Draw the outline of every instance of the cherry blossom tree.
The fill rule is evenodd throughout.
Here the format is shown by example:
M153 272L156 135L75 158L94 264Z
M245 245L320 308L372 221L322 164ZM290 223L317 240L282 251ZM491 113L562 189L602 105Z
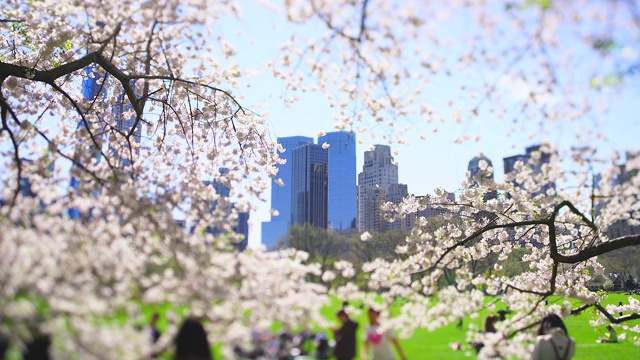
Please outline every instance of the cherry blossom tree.
M0 331L17 346L50 334L56 358L147 358L152 352L167 349L185 308L189 314L204 318L213 341L233 345L249 340L251 326L267 327L272 321L293 326L318 317L326 288L303 281L308 274L320 275L318 267L305 262L307 254L295 251L238 253L233 246L238 237L232 232L239 213L251 210L250 197L260 197L274 173L279 156L262 117L244 106L232 95L246 72L232 65L234 50L225 40L212 41L211 26L218 16L237 16L238 10L233 2L169 1L123 1L37 2L4 1L1 12L0 101L2 120L2 196L0 250L3 259L0 268ZM136 328L144 324L143 308L169 305L170 326L162 341L153 349L147 335ZM211 183L228 187L232 194L224 198Z
M528 163L518 163L516 171L499 184L480 178L462 184L463 191L456 202L447 201L443 193L429 202L409 198L400 206L386 205L386 211L395 211L397 217L409 216L425 206L442 206L450 209L449 223L430 232L431 223L420 218L406 244L398 247L396 252L410 255L408 260L385 261L380 258L362 267L370 273L369 286L384 293L387 303L400 296L409 300L395 322L408 334L417 327L436 328L483 309L486 293L509 307L514 315L500 326L501 334L478 340L486 343L482 356L526 357L531 348L532 330L542 316L553 310L567 317L595 306L600 317L593 326L607 321L617 324L636 319L639 302L633 298L622 308L599 305L607 294L590 292L584 284L603 271L596 256L640 243L638 234L609 238L606 230L619 220L639 225L638 176L638 157L632 154L626 158L626 175L621 173L618 154L601 154L583 143L607 137L587 124L591 115L605 110L610 91L634 80L638 67L639 9L637 3L586 1L447 2L412 1L398 2L366 1L339 2L333 1L288 1L287 17L294 22L321 24L322 32L292 38L285 47L280 64L296 66L292 72L277 72L291 89L327 91L338 129L354 129L393 143L408 143L409 133L417 130L423 140L429 136L423 131L441 121L467 122L484 115L516 118L512 132L519 131L523 123L568 122L582 127L572 148L562 149L553 144L545 144ZM430 100L437 88L429 84L444 78L459 86L460 96L443 104ZM516 249L529 269L515 276L504 276L502 265ZM349 285L335 291L339 296L373 301ZM495 271L478 274L471 269L476 261L491 261ZM489 73L486 77L458 84L452 73L473 78L476 73ZM568 300L547 306L545 299L555 294ZM484 194L498 190L501 198L485 202ZM455 285L446 286L443 277L455 271ZM457 141L475 140L482 134L463 134ZM637 313L618 317L612 314L622 311ZM331 75L342 70L343 76Z
M0 11L0 118L0 179L4 204L0 209L0 330L20 344L42 335L54 334L52 350L59 358L142 358L167 348L183 311L205 318L212 340L234 345L248 340L251 325L323 323L318 311L326 299L326 287L304 281L309 274L331 281L340 276L350 280L357 270L344 260L322 274L319 265L308 262L306 252L236 252L232 230L239 213L255 208L251 198L263 199L280 157L259 108L241 101L241 90L251 72L236 65L236 49L214 30L218 20L239 17L242 9L233 1L23 1L7 0ZM281 58L267 64L290 92L289 103L302 91L324 92L335 111L336 128L374 135L392 143L407 144L410 131L426 138L443 122L466 122L488 114L519 119L515 124L569 121L582 125L587 115L601 110L602 89L619 87L637 72L638 5L631 1L454 1L445 3L422 0L397 2L365 0L287 0L274 9L288 21L312 29L283 44ZM546 143L528 163L519 163L515 173L498 184L483 177L468 182L455 204L441 192L424 203L412 198L388 210L401 218L426 205L448 207L452 221L435 227L420 218L396 260L377 259L363 265L371 289L377 289L389 303L399 295L406 300L399 316L389 321L407 335L419 327L434 329L483 308L486 293L510 307L514 314L499 326L500 334L484 340L486 354L525 356L530 349L531 329L548 310L570 315L595 306L604 321L619 323L639 317L614 313L640 311L636 299L622 307L602 307L603 294L589 291L585 282L603 270L596 256L640 243L638 235L609 238L605 229L620 219L636 224L640 218L639 176L616 182L620 172L617 156L606 157L585 146L571 152ZM171 304L169 333L152 349L145 334L135 329L143 319L143 307ZM461 97L439 104L428 97L453 73L474 74L480 69L489 75L480 81L456 84ZM332 291L341 298L373 302L377 296L348 282ZM529 270L508 277L500 270L516 248ZM469 266L486 258L496 259L492 272L477 274ZM552 295L574 300L546 306L544 300ZM217 193L213 182L232 189L229 198ZM600 181L594 181L593 164L604 163ZM443 274L455 273L455 285L441 283ZM485 202L483 194L496 189L502 196ZM603 137L587 129L578 141ZM628 159L626 172L639 169L638 159ZM465 22L464 32L452 30L454 21ZM480 134L465 134L455 141L473 140Z

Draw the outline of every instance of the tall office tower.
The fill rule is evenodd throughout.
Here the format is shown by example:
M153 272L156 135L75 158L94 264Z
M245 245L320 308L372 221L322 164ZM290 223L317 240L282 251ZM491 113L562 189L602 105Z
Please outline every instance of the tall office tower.
M479 164L483 159L488 165L488 167L493 167L491 160L485 156L481 152L479 155L470 160L468 166L468 170L470 174L470 180L471 186L476 186L479 175L484 178L484 180L494 180L494 172L481 169ZM492 190L484 194L484 201L486 201L497 198L497 190Z
M299 136L294 136L290 137L281 137L276 140L286 150L280 154L280 158L285 160L285 164L277 164L278 171L277 178L279 178L284 182L284 186L280 186L273 180L271 186L271 208L279 213L277 216L272 215L270 221L262 223L262 243L266 246L268 250L273 250L277 244L278 240L284 236L288 230L291 219L291 187L292 155L295 148L305 144L313 143L313 139L309 137Z
M239 212L238 214L237 221L234 227L234 233L245 235L242 241L234 244L235 247L241 251L246 249L248 242L249 229L248 228L249 212ZM230 188L222 182L216 181L204 181L204 184L208 186L212 186L220 197L227 198L230 196ZM206 231L214 235L219 235L222 231L215 227L207 227ZM229 169L221 166L218 171L222 175L229 173ZM217 201L211 201L209 205L212 211L218 206ZM227 209L230 210L236 204L233 203L229 204Z
M380 223L380 213L379 204L384 202L390 185L398 183L398 166L393 163L390 147L385 145L375 145L374 150L365 152L363 171L358 175L357 200L357 227L360 232L369 230L384 231L384 227Z
M104 84L108 78L93 69L93 66L85 68L86 79L85 77L82 82L82 92L84 99L91 102L95 101L100 106L103 99L99 99L99 95L106 96L106 88ZM76 131L79 135L79 145L89 136L83 132L87 131L87 124L81 120L77 124ZM74 163L71 172L71 177L69 186L75 191L79 191L80 181L73 173L78 170ZM77 146L74 154L74 158L81 162L85 161L84 156L85 151L81 146ZM100 148L95 148L90 156L89 162L94 161L99 163L101 156ZM68 213L70 218L75 219L80 217L80 211L76 208L69 208ZM101 135L94 134L95 139L98 143L98 147L102 145L102 139Z
M358 193L363 195L358 197L358 225L359 223L358 231L362 232L367 231L385 232L387 228L384 213L381 209L382 205L386 202L386 193L382 188L372 187L361 192L360 189Z
M307 223L315 227L323 228L327 228L328 182L328 152L319 145L313 144L305 144L293 150L291 200L291 224L302 225Z
M626 163L619 165L619 172L614 181L614 185L623 185L630 182L636 178L640 171L640 151L628 151L626 154ZM640 234L640 225L635 225L628 220L633 219L638 220L637 214L635 217L633 211L629 211L629 215L628 219L620 219L609 226L606 232L607 236L612 239L623 236Z
M357 208L356 159L356 139L355 134L345 131L338 131L329 133L318 138L318 144L321 145L325 143L329 144L328 153L329 174L328 187L328 220L330 228L336 230L342 230L355 227L355 221Z
M244 251L248 245L249 229L248 223L250 216L250 212L239 212L238 215L237 224L234 229L237 234L242 234L245 236L241 242L235 244L236 248L240 251Z
M211 184L216 191L217 194L222 197L229 197L230 195L230 188L226 185L221 182L217 181L212 181L214 182L204 182L208 185ZM221 177L229 173L229 169L225 167L219 167L218 171Z
M503 158L504 170L505 175L512 173L515 169L515 166L518 161L522 161L524 165L528 165L533 157L534 152L540 151L541 145L534 145L526 148L525 154L516 155L509 157ZM533 166L533 170L534 174L539 174L542 170L542 166L550 161L550 154L542 152L538 161ZM532 194L532 197L546 193L550 189L555 189L555 183L547 183L542 185L539 190ZM524 189L524 185L514 180L515 184L519 187Z
M124 90L117 98L113 112L116 120L115 129L124 134L128 134L136 123L136 116L133 107L126 96ZM118 144L116 148L111 147L111 150L118 154L118 166L123 169L131 165L139 153L137 145L132 153L129 146L129 145L122 136L121 136L113 140ZM138 123L133 133L133 140L136 144L140 144L141 138L142 124ZM135 83L131 82L131 84L135 92L136 88Z
M416 214L418 218L419 217L423 217L427 219L431 218L438 217L451 212L448 208L435 205L427 205L424 209L418 210ZM455 193L451 192L447 192L447 199L452 202L455 202ZM421 199L426 198L426 202L429 203L432 201L430 195L423 196L416 196L416 199L423 200Z
M386 202L390 202L394 204L394 205L398 205L403 202L405 198L409 195L408 190L408 186L405 184L393 184L389 186L388 192L386 195ZM412 212L411 214L407 214L403 217L398 218L391 222L386 221L386 230L393 230L410 231L415 224L416 214Z

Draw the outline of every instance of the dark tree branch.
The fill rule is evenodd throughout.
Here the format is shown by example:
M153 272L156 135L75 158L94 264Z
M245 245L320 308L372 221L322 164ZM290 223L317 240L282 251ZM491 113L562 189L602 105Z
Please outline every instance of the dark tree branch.
M467 244L479 236L490 230L506 228L513 228L519 226L542 225L547 225L549 220L533 220L525 221L503 224L498 224L488 225L476 231L451 247L447 248L443 254L441 254L437 261L429 268L428 268L411 274L419 274L431 271L436 267L439 262L443 260L446 255L457 248L463 246Z
M211 90L215 92L220 92L227 96L244 114L245 110L243 106L228 92L222 89L209 85L203 84L169 75L138 75L134 74L129 76L131 80L132 79L160 80L163 80L175 82L182 83L194 86L199 86Z
M632 320L639 319L640 319L640 314L636 313L628 315L623 316L615 317L608 312L600 303L597 303L593 306L595 306L597 310L601 312L611 323L617 324Z
M109 160L109 159L103 152L101 147L91 129L90 123L87 120L82 110L75 100L67 93L55 83L48 84L62 94L64 98L66 98L76 110L80 116L90 138L92 142L96 149L100 152L111 169L115 169Z
M556 261L562 263L572 264L588 260L589 259L616 250L630 246L640 245L640 235L629 235L617 238L610 241L601 243L596 246L587 248L574 255L566 256L557 253L554 259Z
M361 12L361 16L359 34L357 39L360 43L362 41L366 28L367 8L369 1L370 0L363 0L363 2Z
M7 114L9 114L19 126L21 123L16 114L5 99L2 91L1 84L7 78L3 76L0 80L0 104L1 110L2 128L0 128L0 134L5 131L8 133L14 149L14 161L16 164L16 183L13 195L9 205L14 206L20 191L20 183L22 176L22 162L19 153L19 145L14 134L7 121Z

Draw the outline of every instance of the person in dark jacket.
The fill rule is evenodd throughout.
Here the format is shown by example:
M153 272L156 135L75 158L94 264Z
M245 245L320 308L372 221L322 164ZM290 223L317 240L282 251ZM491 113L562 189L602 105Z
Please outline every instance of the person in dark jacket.
M350 319L347 313L342 309L337 312L337 316L342 325L339 329L334 329L334 335L336 342L334 352L334 356L339 360L350 360L354 358L356 353L356 333L358 326L358 324Z
M176 351L174 360L211 360L213 359L207 338L207 334L199 320L192 318L187 318L181 326L175 339Z

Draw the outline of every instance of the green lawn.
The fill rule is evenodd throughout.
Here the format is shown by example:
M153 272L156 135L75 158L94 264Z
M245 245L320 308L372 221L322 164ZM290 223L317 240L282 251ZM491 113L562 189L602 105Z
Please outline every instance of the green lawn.
M596 343L597 339L604 336L606 332L604 326L595 329L589 325L589 320L595 319L594 309L590 309L577 316L571 317L564 321L571 336L576 340L577 347L574 359L578 360L585 359L614 359L618 360L635 359L640 359L640 347L634 346L631 340L634 334L621 329L617 330L619 336L626 332L628 338L616 344ZM457 329L455 323L432 332L425 330L417 330L410 339L399 339L408 359L475 359L475 351L454 351L450 349L449 344L455 342L465 344L466 329L470 323L475 323L479 328L483 327L484 318L490 314L488 310L484 310L479 317L473 320L465 318L463 330ZM341 301L334 299L331 305L323 309L322 313L327 319L336 321L336 327L338 325L335 313L341 306ZM142 309L148 319L155 310L164 314L172 307L169 303L161 306L150 306ZM616 304L620 302L627 303L628 295L611 293L603 305ZM360 324L358 336L360 351L363 341L363 332L367 323L366 314L363 310L363 315L354 319ZM20 359L16 349L12 348L7 356L9 360ZM640 325L640 319L626 323L629 327ZM160 328L163 329L166 325L166 317L161 315ZM171 351L162 355L160 359L172 359ZM174 309L183 316L188 313L188 309ZM219 344L214 347L217 360L222 358L218 350ZM314 331L323 331L331 336L331 330L315 328ZM560 298L551 298L551 302L564 300ZM117 317L109 321L117 321L122 320ZM640 295L634 297L640 300Z
M571 337L575 339L577 344L576 353L573 359L621 359L640 359L640 347L634 346L631 340L634 333L627 332L628 338L616 344L596 343L597 339L604 336L606 332L605 327L594 328L589 325L589 320L595 318L594 309L589 309L580 315L568 318L565 322ZM466 328L470 322L475 322L481 329L484 318L490 313L486 310L475 320L465 319L463 330L456 329L456 323L432 332L425 330L417 330L410 339L399 339L408 359L464 359L475 358L475 351L452 351L448 345L453 342L465 343ZM621 301L626 304L629 295L621 294L610 294L608 299L603 304L617 304ZM340 307L340 303L336 301L334 305L323 312L328 319L334 318L335 311ZM361 331L366 326L367 321L364 316L354 320L360 323ZM640 319L626 324L631 326L640 325ZM622 329L618 329L618 336L626 332ZM562 301L558 297L550 301ZM362 333L358 333L358 339L362 339Z

